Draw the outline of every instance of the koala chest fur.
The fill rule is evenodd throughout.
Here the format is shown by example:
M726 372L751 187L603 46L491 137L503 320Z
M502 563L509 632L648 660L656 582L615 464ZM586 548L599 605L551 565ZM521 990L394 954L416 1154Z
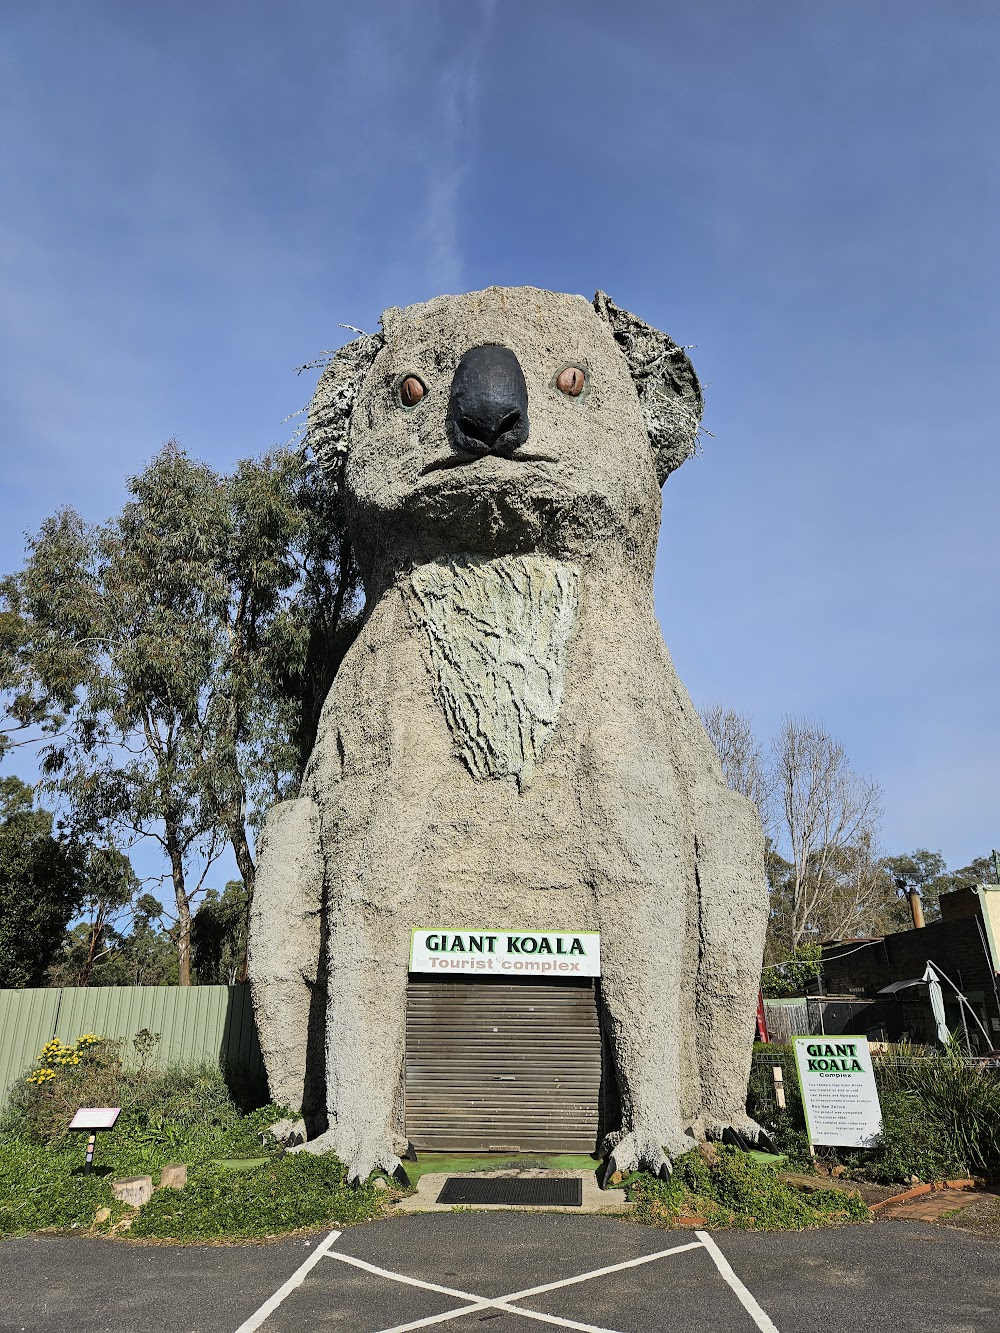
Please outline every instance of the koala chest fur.
M529 782L558 717L565 689L568 644L576 624L579 602L579 571L575 565L535 556L507 556L491 561L459 556L415 569L411 582L427 640L436 693L459 754L473 776L479 780L514 776L523 790Z

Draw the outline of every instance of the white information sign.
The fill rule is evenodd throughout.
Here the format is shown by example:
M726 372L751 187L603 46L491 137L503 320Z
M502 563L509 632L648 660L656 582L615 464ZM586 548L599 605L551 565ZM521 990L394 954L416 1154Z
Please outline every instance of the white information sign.
M882 1128L882 1117L868 1042L865 1037L842 1035L834 1037L794 1037L793 1042L809 1137L811 1144L862 1148L869 1147Z
M410 971L455 975L470 974L510 978L543 976L566 977L601 976L599 932L546 932L497 929L456 930L439 928L413 930L411 936Z
M69 1128L73 1130L100 1130L113 1128L120 1113L120 1108L80 1108L75 1114Z

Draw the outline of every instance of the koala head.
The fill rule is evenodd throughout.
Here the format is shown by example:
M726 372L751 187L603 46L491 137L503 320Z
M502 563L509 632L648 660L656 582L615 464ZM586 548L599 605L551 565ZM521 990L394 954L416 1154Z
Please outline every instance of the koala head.
M349 525L370 595L412 565L459 552L493 555L533 552L634 566L651 576L659 521L659 484L693 453L702 407L701 389L685 350L599 293L593 301L531 288L492 288L384 312L381 333L362 336L339 350L324 370L309 410L308 442L337 485L344 485Z

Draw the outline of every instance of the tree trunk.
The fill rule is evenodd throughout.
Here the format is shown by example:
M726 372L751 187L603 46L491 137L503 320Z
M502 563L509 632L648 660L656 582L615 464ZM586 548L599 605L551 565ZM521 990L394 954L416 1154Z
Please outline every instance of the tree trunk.
M166 830L166 843L171 866L171 873L177 913L178 936L177 940L178 958L178 986L191 986L191 939L192 917L186 887L183 860L175 833L168 822Z
M247 841L245 824L241 821L233 821L229 827L230 840L243 882L246 895L246 902L243 932L243 944L241 960L236 975L236 982L243 985L248 979L248 950L249 920L254 896L256 866Z
M87 956L78 974L76 982L77 986L88 989L97 948L100 928L96 921L91 924Z

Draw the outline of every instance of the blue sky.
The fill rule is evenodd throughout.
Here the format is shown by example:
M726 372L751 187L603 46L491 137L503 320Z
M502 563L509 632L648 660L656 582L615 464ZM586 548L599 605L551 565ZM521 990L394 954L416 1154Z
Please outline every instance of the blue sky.
M887 850L931 846L957 867L1000 841L997 587L1000 563L998 236L1000 232L1000 14L993 0L701 0L700 4L516 0L349 4L208 0L159 6L60 0L8 10L0 62L0 169L7 184L0 219L0 419L4 454L0 568L19 565L25 531L65 502L97 521L121 504L124 482L171 436L220 468L288 437L283 419L309 396L292 368L348 337L339 324L374 328L381 309L452 291L519 282L591 295L597 287L687 345L707 386L706 450L666 484L656 606L681 675L699 705L720 701L751 715L765 737L786 713L822 719L859 770L883 785Z

